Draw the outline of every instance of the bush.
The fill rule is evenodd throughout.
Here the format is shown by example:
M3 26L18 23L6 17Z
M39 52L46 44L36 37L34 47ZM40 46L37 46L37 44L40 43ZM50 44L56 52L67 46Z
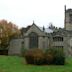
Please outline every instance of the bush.
M44 65L48 64L49 65L50 64L63 65L65 64L65 58L64 53L62 49L58 49L58 50L54 48L55 49L47 49L44 53L43 50L37 48L35 49L31 49L27 50L24 54L26 60L28 64L32 64L39 65L46 64Z
M53 64L54 56L54 51L52 49L48 49L47 51L46 49L45 56L45 61L44 59L45 63L46 64Z
M54 58L54 64L59 65L64 65L65 63L65 56L63 50L64 49L60 49L56 50Z
M23 58L27 50L26 48L21 48L21 55Z
M53 62L53 55L51 54L49 54L45 56L45 62L43 63L48 64L52 64Z
M43 64L44 56L44 54L42 50L40 49L28 49L30 50L26 51L25 56L25 58L28 64L34 64L39 65Z
M46 64L50 64L63 65L65 64L65 58L64 54L63 49L59 48L61 49L54 49L56 48L52 49L54 48L46 50L45 55L45 62Z
M65 57L61 56L63 57L58 57L60 56L57 57L56 55L54 62L56 65L64 65L65 63Z

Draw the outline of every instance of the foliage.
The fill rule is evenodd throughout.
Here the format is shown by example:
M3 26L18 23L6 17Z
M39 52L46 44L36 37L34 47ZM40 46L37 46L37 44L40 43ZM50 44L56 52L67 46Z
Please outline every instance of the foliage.
M6 20L0 20L0 47L5 48L8 46L9 42L13 37L18 36L20 32L17 26L11 22L7 22Z
M46 56L45 59L46 64L50 64L63 65L65 64L65 56L63 50L63 48L59 48L59 49L54 48L53 50L53 48L51 49L46 50L45 55Z
M47 49L45 53L45 64L53 64L54 57L54 53L55 53L53 49Z
M25 56L27 63L32 64L40 65L43 64L44 56L44 54L42 50L40 49L32 49L28 50L25 54Z
M24 58L26 51L27 53L27 49L23 47L21 49L21 56L23 56Z
M49 65L50 64L63 65L65 64L65 60L64 53L62 49L56 50L58 49L49 49L44 52L42 51L44 50L38 49L28 49L30 50L26 51L25 56L25 60L26 58L27 63L31 64L35 64L39 65L43 64L47 65L48 64Z
M54 59L54 63L57 65L64 65L65 63L65 56L63 50L64 49L59 48L61 49L57 49L55 53Z

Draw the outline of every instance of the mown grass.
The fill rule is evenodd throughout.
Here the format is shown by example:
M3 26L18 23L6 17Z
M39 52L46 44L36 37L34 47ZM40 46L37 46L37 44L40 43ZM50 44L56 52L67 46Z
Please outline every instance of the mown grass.
M67 58L66 60L66 64L64 66L52 65L39 66L33 65L27 65L24 59L25 58L14 56L0 56L0 72L72 72L72 58Z

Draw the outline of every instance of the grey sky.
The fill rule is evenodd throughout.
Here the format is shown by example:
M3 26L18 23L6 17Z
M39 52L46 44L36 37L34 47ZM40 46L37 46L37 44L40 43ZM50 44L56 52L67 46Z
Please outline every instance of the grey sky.
M70 0L0 0L0 19L5 19L9 21L11 21L20 27L23 27L21 26L26 27L27 25L31 25L34 19L34 22L39 26L43 26L44 24L45 27L49 25L50 22L54 23L52 24L58 27L63 27L64 25L64 6L66 3L67 7L68 8L72 8L72 1Z

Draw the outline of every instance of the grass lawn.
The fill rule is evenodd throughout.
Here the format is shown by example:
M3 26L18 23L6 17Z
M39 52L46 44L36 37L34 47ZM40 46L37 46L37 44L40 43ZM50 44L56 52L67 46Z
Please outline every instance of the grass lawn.
M37 66L29 65L25 64L25 60L23 58L15 56L0 56L0 72L72 72L72 58L68 58L67 60L67 64L63 66L50 65L46 66Z

